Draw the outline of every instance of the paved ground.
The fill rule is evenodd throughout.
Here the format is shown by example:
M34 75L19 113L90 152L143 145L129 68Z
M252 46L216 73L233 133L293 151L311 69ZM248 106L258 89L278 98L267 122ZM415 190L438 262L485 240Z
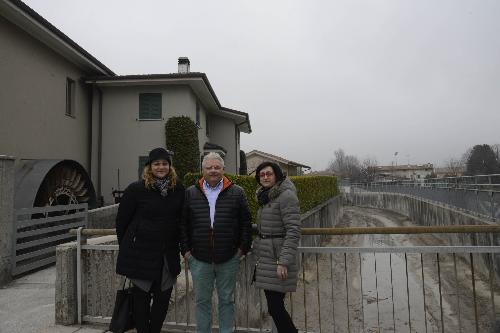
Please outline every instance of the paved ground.
M65 326L55 325L54 321L55 315L55 290L54 286L55 278L55 266L37 272L18 279L0 289L0 333L101 333L106 331L102 328L73 326Z

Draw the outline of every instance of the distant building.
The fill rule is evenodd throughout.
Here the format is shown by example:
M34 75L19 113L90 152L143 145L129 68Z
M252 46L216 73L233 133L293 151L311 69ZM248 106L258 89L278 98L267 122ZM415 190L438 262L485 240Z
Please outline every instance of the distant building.
M333 171L323 170L321 171L313 171L306 174L309 176L336 176L336 175Z
M398 179L399 180L423 180L427 177L432 176L434 168L432 163L426 163L428 164L416 165L378 166L376 168L376 180L378 181Z
M246 154L248 174L253 174L259 164L265 161L269 161L277 163L288 176L294 176L303 175L305 170L311 169L309 166L296 162L288 160L284 158L271 154L257 150L253 150Z

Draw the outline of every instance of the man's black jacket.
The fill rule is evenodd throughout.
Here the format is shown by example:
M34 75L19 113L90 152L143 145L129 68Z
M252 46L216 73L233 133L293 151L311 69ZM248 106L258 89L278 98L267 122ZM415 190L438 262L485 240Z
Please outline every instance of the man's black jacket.
M216 201L213 229L211 225L209 202L203 190L203 179L186 190L181 227L181 251L183 255L188 251L198 260L211 263L222 263L232 258L240 248L244 254L251 248L251 216L244 190L239 186L232 183L224 176L223 187Z

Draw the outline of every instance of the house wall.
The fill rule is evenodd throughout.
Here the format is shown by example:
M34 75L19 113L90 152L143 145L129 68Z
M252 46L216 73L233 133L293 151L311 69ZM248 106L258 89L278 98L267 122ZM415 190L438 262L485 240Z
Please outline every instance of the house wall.
M289 166L286 164L277 161L272 159L262 157L262 156L255 154L251 154L253 155L247 156L247 170L249 174L254 174L254 172L259 164L265 161L270 161L278 164L283 171L284 172L289 176L297 176L297 167Z
M196 97L188 86L173 85L149 86L102 87L102 138L101 193L104 197L105 203L113 203L112 190L117 189L123 190L129 184L138 179L139 156L147 156L150 150L156 147L165 147L165 124L168 119L174 116L187 116L196 122ZM139 121L139 93L162 93L162 120ZM200 105L200 124L202 128L198 129L200 152L207 139L204 126L205 116L205 108ZM118 185L118 168L120 176ZM98 135L97 127L94 132Z
M250 155L252 156L247 156L247 170L248 174L254 174L254 172L259 164L263 161L263 158L259 156L255 155Z
M223 147L228 151L224 159L225 165L225 172L232 174L238 174L238 166L239 168L237 157L239 154L239 146L236 141L235 128L235 124L233 120L217 116L213 114L210 114L210 125L211 129L210 133L209 142Z
M80 82L80 78L86 75L82 70L1 16L0 17L0 154L15 156L22 159L69 159L76 160L89 171L90 166L89 145L90 136L89 129L89 97L87 87ZM75 117L66 116L66 82L67 76L75 81Z

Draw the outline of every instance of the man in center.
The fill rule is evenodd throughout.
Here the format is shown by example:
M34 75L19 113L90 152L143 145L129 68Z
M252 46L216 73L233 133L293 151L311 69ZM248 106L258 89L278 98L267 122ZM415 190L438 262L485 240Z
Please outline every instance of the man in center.
M195 295L197 333L211 333L212 319L212 296L215 284L218 296L219 333L232 333L234 328L234 292L236 284L236 278L239 267L240 257L246 254L251 245L251 217L244 191L241 187L232 183L224 174L224 160L216 153L209 153L204 158L202 164L202 177L198 182L187 189L185 199L181 228L181 250L185 260L188 264L193 280Z

